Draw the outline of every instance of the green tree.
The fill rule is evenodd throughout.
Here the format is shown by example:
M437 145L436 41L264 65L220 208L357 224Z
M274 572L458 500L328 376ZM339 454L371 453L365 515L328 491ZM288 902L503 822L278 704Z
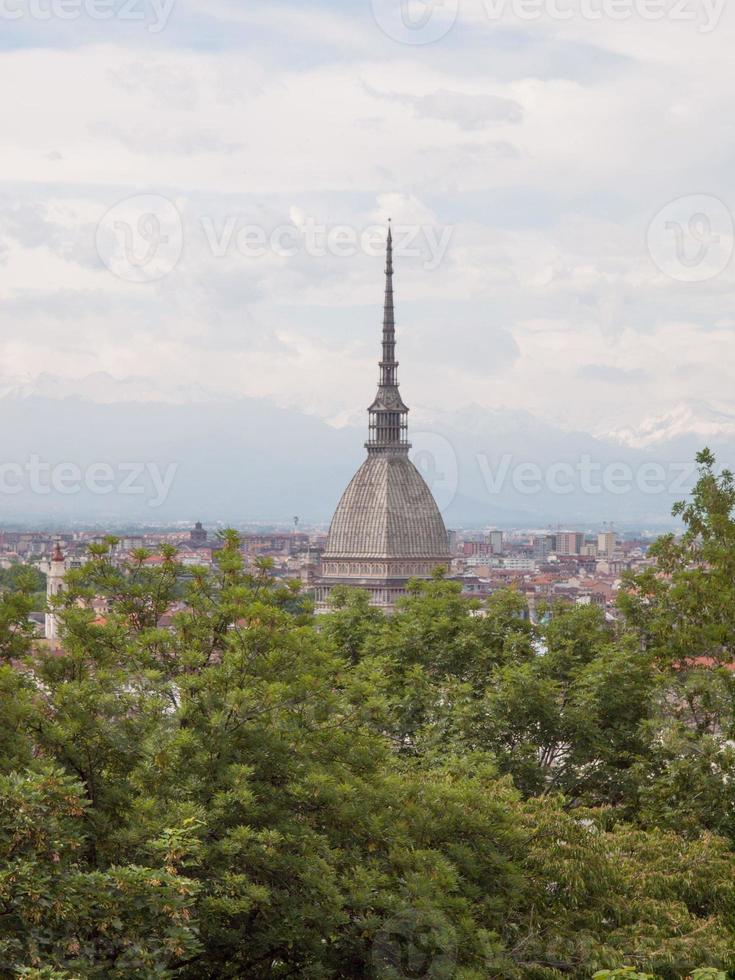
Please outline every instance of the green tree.
M515 980L587 979L593 971L634 965L668 980L680 980L705 963L731 970L735 858L728 840L696 832L696 814L684 835L658 815L655 793L638 812L623 798L634 777L642 787L651 774L652 705L662 698L658 659L641 650L639 633L618 637L590 610L557 610L543 630L531 626L520 594L503 592L485 605L465 602L452 582L416 583L393 618L374 612L360 594L338 594L331 614L314 619L297 586L275 582L266 561L246 569L236 534L226 531L214 570L183 570L167 548L154 560L142 550L121 567L112 559L113 540L93 549L90 562L67 577L67 590L57 599L62 651L32 650L17 608L1 641L14 651L0 679L13 701L0 709L0 759L4 805L0 831L7 916L0 915L0 938L10 976L237 978L362 978L394 975L408 949L436 964L437 976ZM110 611L100 623L89 607L96 596L106 597ZM34 919L40 899L49 903L42 929Z
M190 923L190 910L196 897L195 885L178 872L182 854L165 839L155 843L165 852L165 866L112 866L101 872L86 866L82 856L85 849L84 813L88 805L82 785L57 769L48 767L38 771L0 776L0 965L3 975L100 978L117 978L166 976L171 963L196 951L199 945Z
M735 486L730 471L716 472L716 460L707 449L698 454L699 478L689 501L678 503L673 511L685 522L682 536L666 535L650 549L656 565L641 574L630 576L619 601L632 635L660 673L659 696L652 700L648 731L650 752L638 763L635 782L636 806L644 823L676 828L693 836L706 829L727 835L734 841L735 731L735 636Z

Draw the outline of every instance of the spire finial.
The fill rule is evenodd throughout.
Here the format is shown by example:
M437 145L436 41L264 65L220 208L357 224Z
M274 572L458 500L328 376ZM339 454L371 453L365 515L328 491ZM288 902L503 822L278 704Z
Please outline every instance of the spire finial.
M392 276L393 277L392 235L391 223L389 217L386 247L385 288L383 327L383 344L380 385L396 385L395 340L395 326Z
M386 338L386 329L392 333L395 329L395 321L393 311L393 235L391 231L390 218L388 218L388 237L385 244L385 302L383 305L383 345L390 338ZM383 361L387 359L383 350Z
M382 341L382 355L380 363L379 390L375 400L369 410L370 416L370 437L367 445L369 450L375 451L396 450L407 451L409 447L407 439L407 409L399 395L397 375L398 363L395 356L395 326L393 292L393 271L392 226L389 217L386 245L385 290Z

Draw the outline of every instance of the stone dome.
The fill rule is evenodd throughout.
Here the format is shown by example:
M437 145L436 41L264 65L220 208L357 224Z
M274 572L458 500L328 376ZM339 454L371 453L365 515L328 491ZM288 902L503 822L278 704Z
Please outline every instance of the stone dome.
M344 558L355 559L395 558L448 560L449 552L447 532L441 515L429 488L405 451L371 452L351 481L340 500L331 523L324 559Z

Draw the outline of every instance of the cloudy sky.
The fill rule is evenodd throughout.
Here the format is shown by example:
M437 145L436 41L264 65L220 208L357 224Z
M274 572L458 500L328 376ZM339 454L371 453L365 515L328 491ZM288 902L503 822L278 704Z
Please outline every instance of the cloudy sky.
M374 387L382 286L381 229L390 215L396 229L396 285L403 394L412 407L443 411L469 405L526 410L551 423L600 435L641 432L658 418L689 419L711 410L734 414L735 270L732 248L735 9L708 0L416 0L297 0L0 0L0 160L0 389L163 400L259 395L339 424L360 418Z

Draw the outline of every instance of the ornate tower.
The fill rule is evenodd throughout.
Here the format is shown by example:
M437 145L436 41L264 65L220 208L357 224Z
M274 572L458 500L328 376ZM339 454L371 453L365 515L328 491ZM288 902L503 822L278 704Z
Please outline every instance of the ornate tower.
M366 459L344 492L331 523L326 550L322 557L322 576L316 589L317 609L325 610L331 590L337 585L348 585L370 591L372 604L390 610L405 590L409 578L429 578L437 567L447 567L450 560L447 533L440 513L429 488L408 456L408 409L400 396L397 373L393 286L392 234L389 226L387 241L382 346L377 394L369 409L369 429Z
M58 541L47 565L47 598L50 599L58 595L64 589L64 579L66 572L66 562ZM45 613L45 638L52 643L58 639L58 620L54 611L50 610Z
M393 286L392 233L389 225L386 250L385 287L382 344L382 358L379 363L380 373L376 397L369 409L369 436L366 446L369 453L393 452L397 449L407 452L410 447L407 435L407 422L408 410L400 396L397 375L398 363L395 358L395 328Z

